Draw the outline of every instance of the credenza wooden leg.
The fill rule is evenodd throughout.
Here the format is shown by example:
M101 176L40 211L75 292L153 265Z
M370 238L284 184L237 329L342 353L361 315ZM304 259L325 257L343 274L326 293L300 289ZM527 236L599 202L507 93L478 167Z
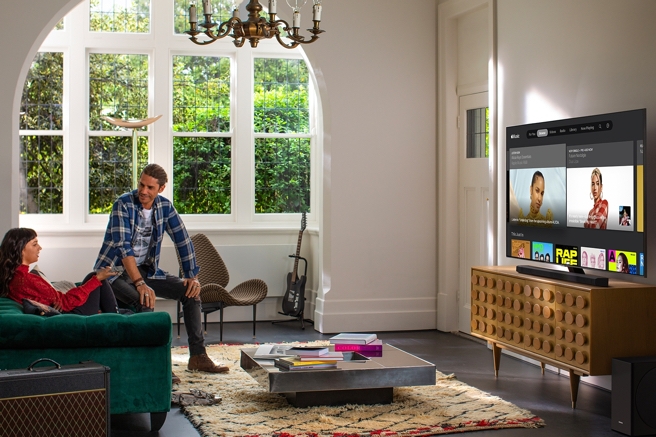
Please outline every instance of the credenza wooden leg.
M545 371L545 363L543 362L540 363L541 370L541 374L544 375Z
M492 342L491 342L493 354L494 366L495 377L498 377L499 368L501 355L501 349L496 343Z
M576 405L580 380L580 375L574 373L574 371L570 369L569 371L570 381L571 398L572 404L572 409L576 409Z

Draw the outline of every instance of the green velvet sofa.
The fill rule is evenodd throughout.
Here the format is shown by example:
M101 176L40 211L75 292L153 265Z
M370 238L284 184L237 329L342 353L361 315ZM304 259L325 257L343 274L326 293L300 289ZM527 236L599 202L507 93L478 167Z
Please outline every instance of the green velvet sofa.
M65 314L48 317L24 314L21 305L7 298L0 298L0 370L26 368L34 361L40 358L49 358L61 364L76 364L82 361L92 360L110 368L110 400L111 414L136 413L151 413L151 430L159 430L163 424L171 404L171 343L172 327L169 314L165 312L144 313L131 315L107 314L84 316Z

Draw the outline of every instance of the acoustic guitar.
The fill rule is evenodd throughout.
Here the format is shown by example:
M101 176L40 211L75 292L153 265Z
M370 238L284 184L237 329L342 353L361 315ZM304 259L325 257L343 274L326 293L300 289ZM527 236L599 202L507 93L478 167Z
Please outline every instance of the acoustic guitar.
M283 298L282 307L283 314L293 317L298 317L303 313L305 300L304 295L305 291L306 277L302 274L299 278L298 271L298 267L303 233L306 227L306 213L303 212L301 222L301 227L299 232L293 271L287 274L286 290Z

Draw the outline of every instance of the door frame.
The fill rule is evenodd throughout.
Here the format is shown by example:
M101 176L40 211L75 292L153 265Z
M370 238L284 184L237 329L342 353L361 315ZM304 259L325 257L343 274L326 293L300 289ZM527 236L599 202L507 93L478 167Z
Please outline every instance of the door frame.
M458 190L452 190L454 186L458 187L459 148L452 146L458 144L458 133L457 118L459 114L459 99L457 85L457 21L460 16L486 6L488 10L490 52L490 60L488 64L488 79L490 130L489 156L490 218L487 226L489 246L487 257L487 264L495 264L497 260L496 250L498 213L497 154L497 91L496 82L497 64L496 15L497 0L450 0L438 5L438 151L437 194L438 220L437 263L437 330L451 332L458 331L459 306L458 301L459 275L452 272L459 272L459 232L445 213L455 205L459 205Z
M470 294L470 274L461 270L467 262L469 253L462 249L467 236L471 236L472 226L476 226L476 234L478 238L480 249L486 247L489 254L490 248L488 243L487 224L476 220L472 221L462 217L459 221L459 266L458 276L459 280L458 299L458 330L467 334L471 333L470 320L471 301ZM489 104L489 95L487 91L459 95L459 120L458 124L459 170L462 170L468 159L484 159L482 158L467 158L467 137L469 133L469 127L467 121L467 110L485 107ZM485 186L488 192L484 194L484 190L477 194L479 207L486 209L480 217L490 217L489 207L492 196L488 180ZM466 196L466 190L461 176L467 181L471 181L470 177L459 171L458 190L461 194L459 198L458 212L461 216L465 210ZM480 257L483 262L479 262L475 265L487 264L487 254ZM486 159L489 173L489 155ZM488 201L483 204L483 197ZM477 182L472 186L479 186Z

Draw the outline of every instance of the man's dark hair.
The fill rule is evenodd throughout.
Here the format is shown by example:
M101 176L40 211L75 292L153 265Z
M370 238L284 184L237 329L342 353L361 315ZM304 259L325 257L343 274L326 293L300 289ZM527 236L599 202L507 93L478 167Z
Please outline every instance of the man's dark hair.
M166 173L164 169L160 165L153 163L149 164L143 169L142 174L155 178L160 186L164 185L168 182L168 178Z

